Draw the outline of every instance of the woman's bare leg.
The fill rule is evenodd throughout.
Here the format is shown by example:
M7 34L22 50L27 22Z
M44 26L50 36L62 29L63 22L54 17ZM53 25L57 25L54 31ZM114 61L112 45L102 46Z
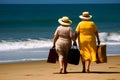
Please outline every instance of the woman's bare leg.
M67 60L64 60L64 73L67 73L67 66L68 64Z
M63 60L61 59L59 59L60 71L59 73L62 73L63 69Z
M85 70L85 61L82 61L83 70L82 71L84 74Z
M90 60L86 60L88 61L85 61L85 72L90 72L90 65L91 61Z

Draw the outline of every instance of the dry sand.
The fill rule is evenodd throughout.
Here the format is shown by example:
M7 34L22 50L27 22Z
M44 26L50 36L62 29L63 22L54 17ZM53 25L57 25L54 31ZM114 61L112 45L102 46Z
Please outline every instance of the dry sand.
M69 64L68 67L68 73L66 74L58 74L59 70L59 66L58 62L55 64L48 63L45 61L28 62L15 63L1 64L0 65L0 80L120 80L120 56L112 56L110 57L110 55L108 58L108 62L106 63L96 64L94 61L91 65L91 73L81 73L82 70L81 61L79 65L73 65Z

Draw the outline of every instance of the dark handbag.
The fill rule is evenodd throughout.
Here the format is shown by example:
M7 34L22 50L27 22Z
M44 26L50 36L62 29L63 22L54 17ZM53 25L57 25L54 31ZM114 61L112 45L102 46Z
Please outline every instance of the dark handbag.
M97 60L96 63L106 63L107 62L106 49L106 45L99 45L101 46L97 46L97 51L96 56Z
M55 48L51 48L49 51L49 54L47 60L48 63L56 63L58 56L56 52Z
M70 64L78 65L80 60L80 52L79 52L79 49L77 48L77 46L72 47L69 52L69 54L68 54L68 63L70 63ZM76 48L75 47L76 47Z

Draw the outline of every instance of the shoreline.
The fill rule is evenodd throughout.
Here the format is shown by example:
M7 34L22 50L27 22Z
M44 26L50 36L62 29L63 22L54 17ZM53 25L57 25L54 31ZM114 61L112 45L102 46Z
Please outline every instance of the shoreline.
M49 63L48 64L46 60L38 61L28 62L12 63L0 64L0 80L80 80L78 79L83 80L119 80L120 78L120 61L119 63L120 59L120 56L109 56L107 57L108 61L107 63L103 63L97 64L94 62L91 63L91 68L90 66L91 73L81 73L82 69L81 60L79 64L80 65L74 65L68 64L68 74L58 74L59 70L59 67L58 60L56 64Z
M10 60L6 61L8 60L4 61L0 61L0 64L7 64L18 63L31 62L46 61L48 59L46 58L42 58L40 59L27 59L15 60ZM108 57L112 57L113 55L113 57L118 56L120 56L119 54L110 54L106 56Z

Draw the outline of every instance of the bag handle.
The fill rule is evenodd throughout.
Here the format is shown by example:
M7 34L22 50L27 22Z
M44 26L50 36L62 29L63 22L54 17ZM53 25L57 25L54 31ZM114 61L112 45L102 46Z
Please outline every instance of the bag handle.
M76 49L78 49L77 44L76 46L74 45L73 44L71 48Z

